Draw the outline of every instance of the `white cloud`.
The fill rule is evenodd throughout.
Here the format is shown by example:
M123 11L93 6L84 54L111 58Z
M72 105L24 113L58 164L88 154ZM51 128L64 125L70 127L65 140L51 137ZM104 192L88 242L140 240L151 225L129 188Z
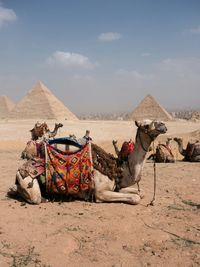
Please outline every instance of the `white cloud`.
M60 51L56 51L49 57L47 61L49 65L56 65L66 67L77 67L87 69L93 69L96 65L89 60L89 58L83 55L76 53L64 52Z
M15 14L14 10L5 8L1 6L0 7L0 28L4 25L10 22L12 22L16 20L17 18L16 14Z
M195 28L191 28L190 31L192 33L196 34L200 34L200 25Z
M122 37L123 36L119 33L115 32L108 32L106 33L101 33L98 37L99 40L105 42L110 42L121 39Z

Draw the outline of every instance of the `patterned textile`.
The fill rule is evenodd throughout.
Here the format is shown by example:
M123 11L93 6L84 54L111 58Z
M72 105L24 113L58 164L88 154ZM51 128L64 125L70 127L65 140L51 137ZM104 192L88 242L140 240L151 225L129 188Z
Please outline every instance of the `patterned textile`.
M31 176L33 179L40 175L44 173L44 168L45 164L44 163L44 159L36 158L35 158L27 161L18 169L23 177Z
M86 193L92 191L93 187L93 169L91 155L91 148L90 144L86 144L81 150L72 154L68 154L67 152L63 152L48 144L46 146L47 153L46 158L46 187L48 193L57 193L66 195L70 194L71 195L76 195L80 193Z

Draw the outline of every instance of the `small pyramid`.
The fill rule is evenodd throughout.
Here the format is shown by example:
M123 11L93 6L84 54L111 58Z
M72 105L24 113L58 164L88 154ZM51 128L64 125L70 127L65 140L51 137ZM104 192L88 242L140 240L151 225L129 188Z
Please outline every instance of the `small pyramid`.
M172 116L155 100L155 98L150 95L147 95L132 112L131 114L130 112L129 118L133 120L144 120L142 119L160 120L167 121L172 120Z
M14 103L11 99L4 95L5 96L0 96L0 118L3 119L7 117L10 111L14 108L15 104Z
M9 118L18 119L61 119L74 120L78 120L78 119L60 100L55 97L52 93L43 83L39 81L21 100L9 114L8 116Z

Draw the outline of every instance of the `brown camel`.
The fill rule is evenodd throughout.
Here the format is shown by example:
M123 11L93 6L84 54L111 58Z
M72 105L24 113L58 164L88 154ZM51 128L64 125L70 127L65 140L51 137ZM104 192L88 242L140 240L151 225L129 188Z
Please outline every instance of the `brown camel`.
M47 132L48 136L48 138L52 138L56 136L57 134L58 129L64 126L63 125L62 123L55 123L55 125L54 130L50 132L51 131Z
M146 120L141 122L137 121L134 123L137 127L137 132L135 140L135 148L131 153L128 158L128 164L123 164L122 169L122 177L118 185L119 189L118 192L115 191L116 187L116 183L114 179L112 180L107 176L103 174L96 170L94 172L93 183L94 181L94 189L96 202L122 202L130 204L138 204L143 196L143 193L137 188L132 187L136 184L141 180L142 170L144 166L146 153L147 153L152 142L156 139L158 135L166 133L167 129L163 122ZM30 176L23 177L23 173L18 170L16 176L18 182L17 186L17 191L20 193L22 197L30 203L37 204L41 203L41 192L39 189L37 179L34 179L34 182L30 188ZM21 190L18 190L19 186Z
M55 126L53 131L50 131L46 123L47 122L45 122L41 124L38 122L37 122L32 130L31 129L32 140L28 141L24 150L22 151L21 156L22 159L31 159L35 157L42 157L44 154L42 143L42 141L37 140L45 136L48 140L48 138L52 138L56 136L57 132L60 127L63 127L63 124L59 123L55 123Z
M41 123L37 122L34 127L34 128L30 130L31 134L32 140L39 140L37 139L41 137L44 136L45 133L49 132L49 129L46 123L47 122Z
M172 138L167 138L166 144L163 144L159 143L156 148L156 152L148 157L148 159L152 159L159 163L173 163L175 162L175 158L173 154L170 145L170 140L171 142Z
M63 127L63 124L59 123L55 123L55 126L53 131L50 131L46 123L47 122L42 123L42 124L38 122L37 122L34 127L34 128L30 130L32 138L32 140L37 140L45 135L47 135L47 138L51 138L56 136L57 132L60 127Z
M178 137L174 138L174 141L176 141L178 145L178 147L180 154L184 157L183 159L184 161L195 162L200 162L200 142L198 140L195 142L188 142L185 150L183 147L183 139L181 138L176 138Z

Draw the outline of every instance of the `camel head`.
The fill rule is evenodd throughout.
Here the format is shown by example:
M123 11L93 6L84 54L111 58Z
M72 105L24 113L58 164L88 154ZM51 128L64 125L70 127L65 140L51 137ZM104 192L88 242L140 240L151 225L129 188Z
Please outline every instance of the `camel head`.
M56 128L60 128L64 126L63 125L62 123L56 123L55 126Z
M135 121L135 125L139 128L137 129L145 133L149 136L150 136L153 141L158 135L163 134L167 132L167 128L165 124L163 122L159 121L144 120L142 121Z

